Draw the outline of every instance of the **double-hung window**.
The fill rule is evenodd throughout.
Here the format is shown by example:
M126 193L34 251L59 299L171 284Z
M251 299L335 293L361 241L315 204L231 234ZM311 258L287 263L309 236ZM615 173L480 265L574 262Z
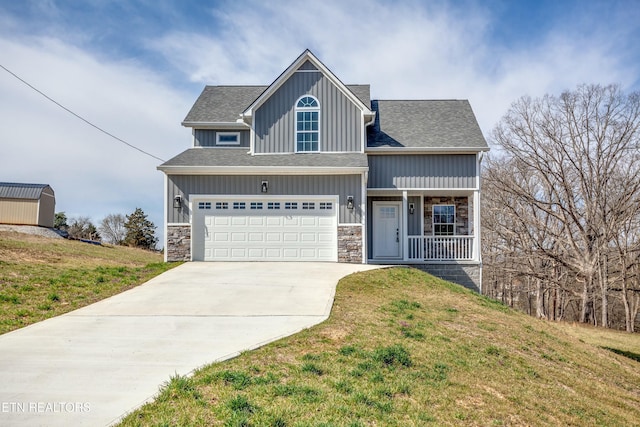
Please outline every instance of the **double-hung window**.
M318 100L312 96L307 95L300 98L296 104L296 152L315 152L319 151L319 122L320 108Z
M451 236L455 234L455 205L433 205L433 234L437 236Z

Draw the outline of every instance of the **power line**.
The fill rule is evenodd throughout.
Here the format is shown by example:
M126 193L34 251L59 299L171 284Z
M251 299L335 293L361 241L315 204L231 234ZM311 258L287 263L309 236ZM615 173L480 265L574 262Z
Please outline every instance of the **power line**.
M8 73L33 90L56 105L92 127L114 139L144 154L162 162L166 161L137 147L130 143L118 137L96 125L58 102L47 95L11 71L1 64L0 63L0 68L4 69Z

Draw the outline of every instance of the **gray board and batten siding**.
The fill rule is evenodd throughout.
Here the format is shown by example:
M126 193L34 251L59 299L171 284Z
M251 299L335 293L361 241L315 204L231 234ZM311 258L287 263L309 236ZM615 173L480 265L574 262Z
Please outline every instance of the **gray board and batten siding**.
M368 188L377 189L389 189L393 188L410 189L471 189L476 188L476 171L477 163L475 154L432 154L428 155L368 155L369 173Z
M241 147L248 148L250 144L250 134L249 130L222 130L200 129L194 129L194 147L222 147L226 148L231 147ZM228 144L216 145L216 136L218 132L223 133L238 133L240 137L239 145L233 144Z
M289 176L273 175L240 175L236 176L222 175L168 175L168 200L173 200L175 196L180 195L185 201L184 206L179 210L173 207L172 203L168 203L168 223L190 223L190 213L187 202L190 195L239 196L253 196L264 197L266 201L270 196L316 196L321 195L332 196L339 195L339 213L338 222L346 224L361 223L362 217L360 206L362 178L360 174L350 175L293 175ZM355 199L354 209L346 209L347 198L351 194ZM261 193L261 183L268 180L268 194Z
M295 106L298 99L304 95L311 95L317 98L320 105L319 146L319 152L355 152L362 151L362 115L360 109L354 104L327 78L319 71L297 72L272 94L266 102L259 107L254 116L256 121L254 125L255 133L255 153L291 153L296 151L296 121Z

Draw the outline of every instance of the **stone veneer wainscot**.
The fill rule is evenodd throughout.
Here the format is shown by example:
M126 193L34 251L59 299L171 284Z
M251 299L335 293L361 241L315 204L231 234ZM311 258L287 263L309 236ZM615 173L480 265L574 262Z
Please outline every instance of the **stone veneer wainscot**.
M338 262L345 263L362 263L363 258L362 237L362 226L356 225L343 225L338 227Z
M167 252L167 261L191 261L191 226L187 224L188 225L167 225L167 246L165 249Z

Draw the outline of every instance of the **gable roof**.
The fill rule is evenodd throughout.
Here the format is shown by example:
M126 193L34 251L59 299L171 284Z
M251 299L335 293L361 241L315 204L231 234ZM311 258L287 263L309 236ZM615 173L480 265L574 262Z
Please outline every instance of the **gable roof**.
M43 191L48 188L51 190L52 195L53 191L49 185L45 184L12 183L4 182L0 182L0 198L34 200L40 199Z
M269 87L242 112L242 119L246 122L250 124L254 111L259 107L274 93L301 67L307 70L314 68L318 70L336 86L341 92L363 112L368 122L372 119L374 114L369 108L368 103L366 104L359 98L334 74L320 61L315 57L309 49L306 49Z
M241 113L257 98L269 87L267 86L206 86L190 110L181 125L189 127L194 126L200 127L236 124L241 128L246 127L245 123L237 123ZM347 87L363 104L370 105L370 85L347 85Z
M483 136L468 100L378 100L372 102L372 108L376 113L375 123L368 128L368 136L367 151L388 151L414 149L418 151L488 151L489 147Z

